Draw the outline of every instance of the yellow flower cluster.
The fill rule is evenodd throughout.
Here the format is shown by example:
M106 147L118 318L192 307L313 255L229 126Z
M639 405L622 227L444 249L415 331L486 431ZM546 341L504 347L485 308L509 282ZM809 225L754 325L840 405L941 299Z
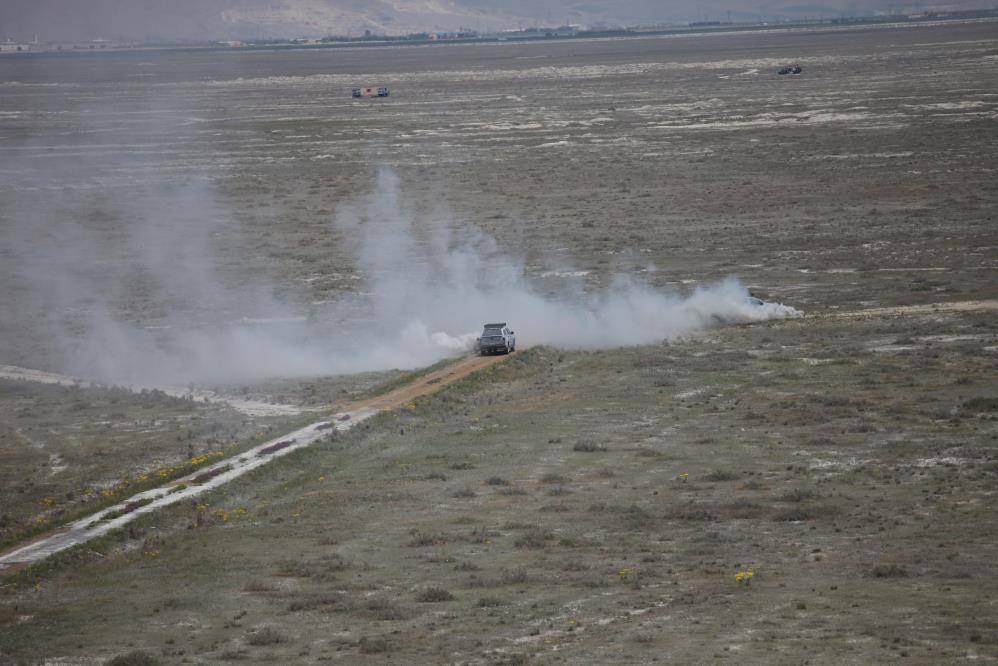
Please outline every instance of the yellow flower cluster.
M619 570L618 575L622 582L633 583L637 581L639 576L639 573L637 569L632 567L626 567Z
M735 574L735 579L737 583L742 584L749 585L755 574L753 567L744 571L740 571Z
M188 471L187 467L199 467L211 461L224 455L224 451L214 451L192 457L183 466L172 466L159 469L154 474L161 479L167 479L173 477L178 473ZM147 481L150 475L142 475L136 480L142 482Z
M217 519L223 522L228 522L230 518L240 517L248 512L244 507L239 507L231 510L221 509L215 510L212 515ZM198 505L199 510L203 507L206 509L208 505Z
M213 451L207 453L192 457L188 462L189 465L194 466L199 466L204 464L215 458L221 457L224 453L221 451Z

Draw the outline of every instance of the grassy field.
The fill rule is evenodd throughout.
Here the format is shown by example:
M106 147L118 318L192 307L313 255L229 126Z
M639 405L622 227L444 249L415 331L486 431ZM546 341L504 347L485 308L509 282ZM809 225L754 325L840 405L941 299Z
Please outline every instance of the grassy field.
M138 391L115 387L64 386L0 379L0 547L7 547L107 505L114 504L143 489L150 488L244 450L264 440L320 418L315 411L281 416L251 416L237 411L224 403L172 397L158 390ZM303 380L276 380L251 386L221 386L213 388L241 399L290 401L304 409L327 408L388 390L413 373L385 372Z
M100 312L139 331L210 333L247 320L258 333L289 319L316 333L334 354L353 311L325 308L339 299L362 308L379 271L405 275L397 264L371 269L357 247L357 229L335 220L373 192L378 169L392 170L416 249L445 234L454 244L482 239L488 258L518 266L533 292L598 294L620 277L679 294L734 274L759 295L804 310L804 319L713 330L671 343L583 352L536 346L402 409L371 419L335 440L290 455L192 503L144 516L125 529L0 580L0 663L282 663L784 663L977 662L998 660L996 478L998 467L996 159L995 22L893 30L828 30L678 39L574 40L570 43L264 53L166 53L0 61L0 147L15 157L0 169L0 363L74 373L73 345ZM225 407L158 394L2 382L0 386L0 540L10 542L105 501L100 493L214 451L236 451L302 417L251 418ZM227 395L318 408L401 385L403 374L320 377L198 385ZM358 78L382 80L394 94L376 105L348 97ZM404 269L431 273L439 257L428 250ZM805 67L801 77L778 77L774 68L795 60ZM512 312L508 319L525 343L531 332Z
M137 527L23 573L3 587L0 636L8 654L27 660L53 656L102 658L141 650L167 663L257 662L645 663L651 660L867 663L905 657L921 664L998 656L994 616L989 612L996 557L993 488L998 467L998 405L991 355L980 351L998 335L991 314L971 313L850 320L829 317L723 330L674 344L591 353L531 349L399 412L379 416L331 444L294 454L202 500L142 519ZM849 346L832 344L848 333Z

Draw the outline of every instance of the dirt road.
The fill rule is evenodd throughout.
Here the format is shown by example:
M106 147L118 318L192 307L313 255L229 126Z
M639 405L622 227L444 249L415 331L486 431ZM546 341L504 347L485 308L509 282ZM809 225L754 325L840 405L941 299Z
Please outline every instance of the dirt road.
M232 459L223 460L164 486L139 493L118 504L82 518L55 531L45 534L0 555L0 575L12 573L53 554L88 541L125 525L141 515L169 505L201 495L294 450L306 447L337 431L344 431L380 412L405 406L417 398L434 392L506 358L502 356L482 357L470 356L419 378L386 394L344 406L329 417L261 444Z

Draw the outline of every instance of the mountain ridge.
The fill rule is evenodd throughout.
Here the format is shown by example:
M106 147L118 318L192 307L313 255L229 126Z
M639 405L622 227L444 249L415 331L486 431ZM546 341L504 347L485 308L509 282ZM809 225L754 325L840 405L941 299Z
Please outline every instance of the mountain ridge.
M911 1L910 5L884 0L714 0L709 2L645 0L172 0L8 0L0 4L0 39L26 40L36 34L43 41L62 41L104 39L147 42L342 36L356 36L365 33L395 35L422 32L452 31L461 28L489 32L537 26L555 26L565 24L610 26L705 21L758 21L859 15L890 11L896 13L942 9L968 9L981 5L978 0L957 0L934 6Z

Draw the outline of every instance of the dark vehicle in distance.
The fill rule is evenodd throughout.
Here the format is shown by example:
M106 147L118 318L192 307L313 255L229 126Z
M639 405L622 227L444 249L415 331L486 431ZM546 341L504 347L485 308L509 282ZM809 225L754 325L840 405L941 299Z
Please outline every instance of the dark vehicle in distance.
M479 354L486 355L500 353L507 354L515 350L515 343L516 343L514 331L508 328L507 323L491 323L485 324L483 332L477 342Z

